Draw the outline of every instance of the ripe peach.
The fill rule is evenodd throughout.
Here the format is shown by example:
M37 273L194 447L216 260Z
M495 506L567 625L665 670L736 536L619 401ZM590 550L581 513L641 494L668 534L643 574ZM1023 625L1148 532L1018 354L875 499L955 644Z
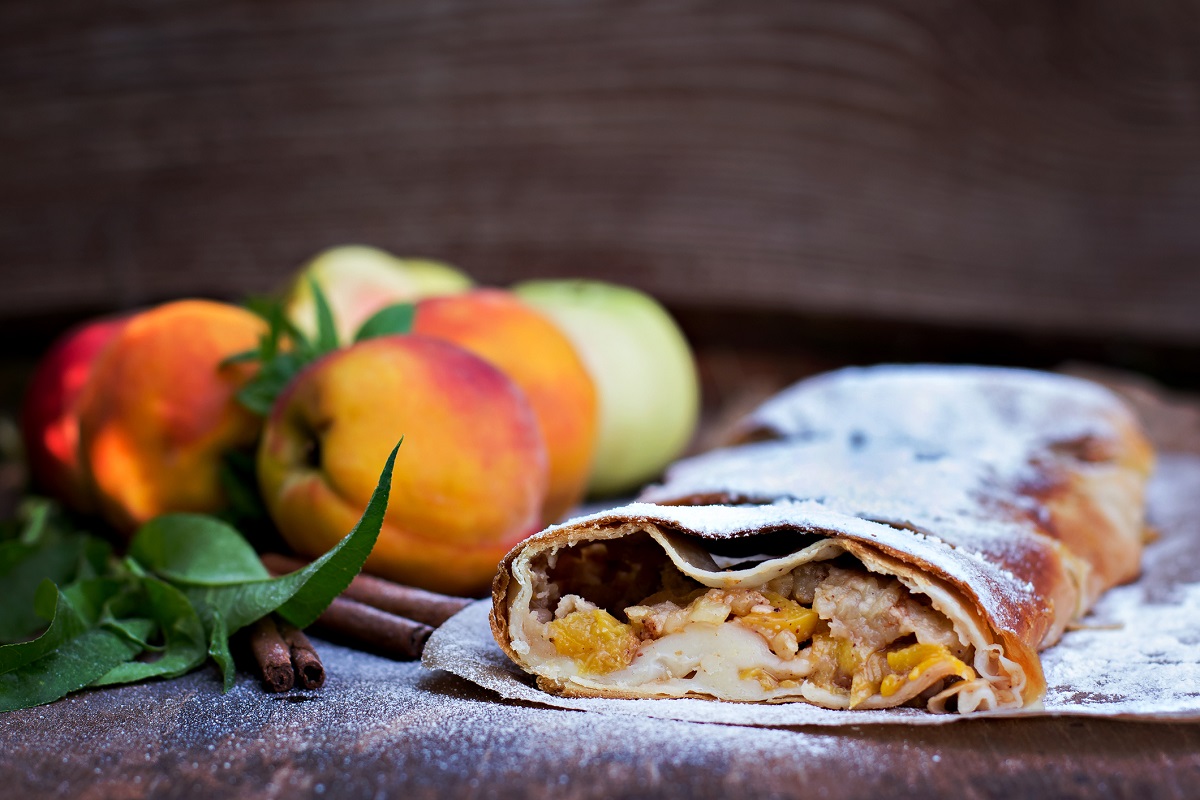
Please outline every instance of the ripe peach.
M376 312L391 304L413 302L422 297L459 292L469 288L472 282L466 275L450 266L439 262L412 258L400 258L377 248L359 245L343 245L323 251L301 268L288 293L285 303L288 318L310 338L316 334L316 307L309 281L314 279L320 286L331 308L340 343L351 343L361 325Z
M428 299L418 302L413 331L455 343L497 366L526 393L534 410L547 447L550 469L550 484L542 519L546 524L559 520L583 495L593 461L598 417L596 392L588 372L571 343L550 320L509 293L499 290L476 290L462 294Z
M81 458L96 490L101 512L118 528L128 531L152 517L168 511L218 511L226 501L219 482L220 459L227 450L252 446L261 427L260 419L237 404L235 393L253 373L249 365L220 366L225 357L254 347L266 326L258 317L239 307L205 300L184 300L165 304L131 317L95 362L92 375L80 399Z
M520 389L488 363L453 345L421 336L384 336L338 350L307 366L280 395L268 419L258 454L258 474L264 500L282 536L298 553L315 557L327 551L353 527L377 482L379 469L395 442L403 436L393 475L390 501L380 535L365 569L400 582L452 593L480 592L492 578L498 561L516 542L536 529L547 482L546 454L532 410Z
M57 340L43 358L33 376L27 390L21 416L21 428L31 475L36 486L78 511L91 511L94 505L92 492L79 458L79 434L78 401L91 374L95 359L127 321L121 317L87 322L68 331Z

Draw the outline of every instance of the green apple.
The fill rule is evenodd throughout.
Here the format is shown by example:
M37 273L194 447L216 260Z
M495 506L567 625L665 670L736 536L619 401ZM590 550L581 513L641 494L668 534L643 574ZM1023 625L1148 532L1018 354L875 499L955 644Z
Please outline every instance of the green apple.
M596 455L589 484L591 495L609 495L630 491L658 475L665 466L681 454L693 435L699 414L699 387L694 357L678 325L658 302L643 292L631 288L593 280L540 280L521 283L511 289L523 300L552 318L572 341L596 385L599 402L599 423Z
M462 292L472 286L471 278L445 263L422 259L399 258L381 249L360 245L344 245L328 249L320 253L300 269L287 294L285 306L289 319L306 335L313 336L316 332L316 311L309 280L313 279L320 285L331 306L339 339L343 343L350 343L359 327L376 312L389 305L416 301L424 297Z

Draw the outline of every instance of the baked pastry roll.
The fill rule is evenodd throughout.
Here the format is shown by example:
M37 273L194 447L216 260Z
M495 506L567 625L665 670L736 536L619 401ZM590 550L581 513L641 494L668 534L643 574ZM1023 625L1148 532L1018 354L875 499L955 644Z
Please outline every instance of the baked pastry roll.
M784 437L776 441L750 443L680 463L639 503L554 526L519 545L504 559L494 585L492 629L503 650L547 691L576 696L693 697L762 702L804 701L832 708L882 708L908 704L962 712L1035 706L1046 689L1037 651L1052 644L1103 588L1134 576L1142 539L1142 490L1152 456L1130 413L1110 393L1079 380L1022 371L934 367L892 367L836 373L799 384L751 416L742 430L745 438Z
M1137 577L1144 538L1144 486L1153 465L1154 453L1133 414L1112 392L1093 382L1057 374L1018 369L928 365L885 365L841 370L799 382L763 404L742 422L733 441L839 442L846 451L905 452L920 460L947 459L946 470L974 471L974 485L955 483L987 517L1017 518L1063 543L1089 565L1083 605L1088 608L1102 591ZM787 497L813 497L799 459L789 487L776 483L774 491L724 494L717 484L726 479L748 490L751 470L699 461L681 463L664 486L646 496L657 502L760 502ZM879 485L883 469L874 469L874 477L843 475L842 487L863 489L943 512L964 513L954 499L937 493L935 484L946 486L945 479L921 472L925 484L904 490ZM783 472L764 466L753 471L766 481L768 474L788 480Z

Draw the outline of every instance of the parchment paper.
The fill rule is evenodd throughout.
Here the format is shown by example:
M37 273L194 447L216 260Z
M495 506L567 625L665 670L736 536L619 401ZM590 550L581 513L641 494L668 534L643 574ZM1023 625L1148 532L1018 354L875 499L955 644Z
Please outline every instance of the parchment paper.
M445 670L510 699L587 712L655 717L689 721L770 727L811 725L940 724L983 716L1091 716L1147 720L1200 720L1200 456L1163 455L1149 490L1149 517L1161 537L1145 551L1142 576L1137 582L1107 592L1083 622L1084 629L1068 631L1059 643L1041 654L1049 689L1041 709L989 714L937 715L916 709L849 711L828 710L802 703L756 705L689 699L633 700L563 698L544 693L506 657L493 640L487 619L491 601L482 601L463 610L432 634L422 659L427 668Z

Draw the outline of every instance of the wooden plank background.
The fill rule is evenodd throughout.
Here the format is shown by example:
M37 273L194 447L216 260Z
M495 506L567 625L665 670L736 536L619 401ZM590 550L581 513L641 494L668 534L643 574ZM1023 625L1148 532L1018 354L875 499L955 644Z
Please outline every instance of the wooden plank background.
M591 275L643 286L673 305L904 321L1200 346L1200 4L1194 0L958 0L693 2L290 0L12 0L0 11L0 319L128 306L184 293L229 296L272 288L316 248L352 240L453 260L485 281L499 284L534 275Z

